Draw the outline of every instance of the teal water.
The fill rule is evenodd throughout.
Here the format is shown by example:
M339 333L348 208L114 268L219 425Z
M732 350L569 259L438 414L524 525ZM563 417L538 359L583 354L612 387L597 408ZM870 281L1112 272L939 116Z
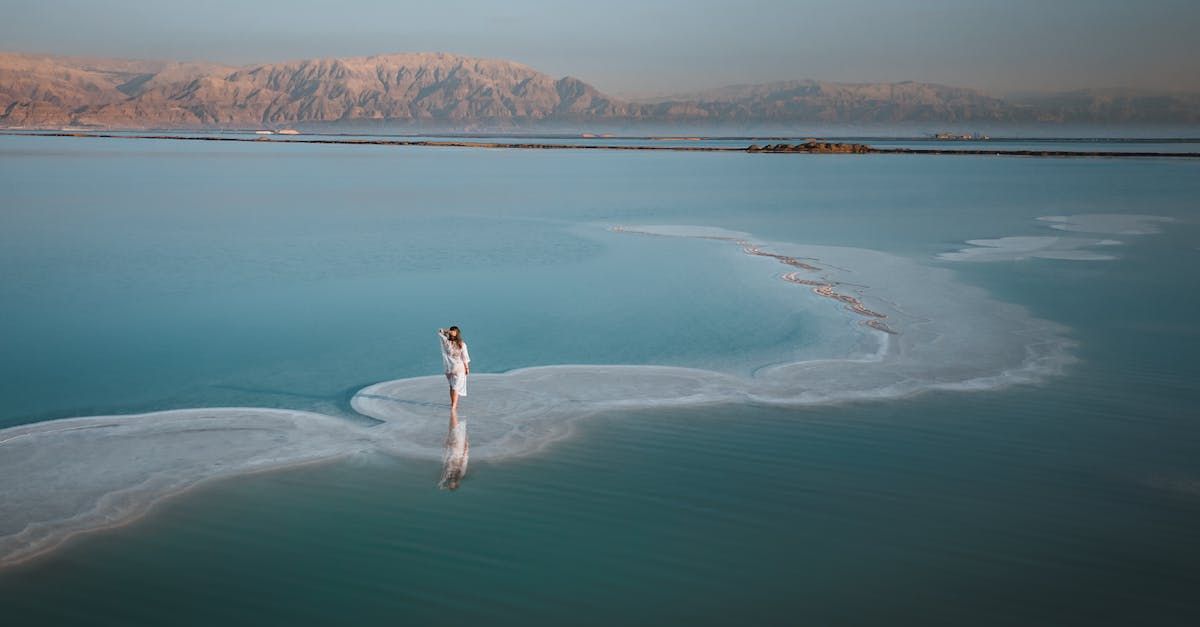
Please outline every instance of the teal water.
M729 400L695 407L637 407L580 420L574 433L533 453L474 461L458 492L437 491L438 463L419 457L370 453L306 467L221 479L163 501L128 526L78 535L53 552L0 571L0 605L7 617L29 624L301 624L401 622L783 624L1194 624L1200 613L1193 591L1200 582L1200 333L1199 164L1192 161L888 156L564 153L2 137L0 141L0 428L70 417L223 406L305 409L356 421L349 398L373 382L436 374L440 363L431 329L459 323L481 374L556 364L669 365L747 376L768 364L844 355L863 333L837 309L777 280L781 267L717 241L613 235L609 225L703 225L750 233L761 241L865 248L949 272L960 282L1064 327L1076 361L1034 383L975 391L936 391L869 402L791 406ZM938 259L973 240L1019 236L1113 238L1112 260L1027 259L976 263ZM1037 217L1099 213L1164 216L1161 232L1131 235L1055 231ZM487 399L481 391L464 400L464 411L483 428Z

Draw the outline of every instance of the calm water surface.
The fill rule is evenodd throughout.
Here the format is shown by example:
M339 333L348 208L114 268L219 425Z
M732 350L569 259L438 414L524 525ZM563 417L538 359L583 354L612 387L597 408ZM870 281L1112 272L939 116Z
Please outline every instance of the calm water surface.
M1200 162L1163 160L557 152L0 137L0 428L66 417L219 406L281 407L354 417L347 400L360 388L379 381L437 373L440 361L431 330L452 323L463 326L478 373L552 364L665 364L747 373L764 364L837 351L841 340L828 310L803 299L734 247L711 241L616 236L605 228L617 224L700 224L748 232L763 240L867 248L953 270L958 279L1069 328L1078 362L1041 384L973 392L936 392L883 401L788 409L744 403L609 413L584 422L572 437L520 458L476 462L459 492L439 492L437 463L378 454L212 482L165 501L130 526L80 535L52 554L0 571L0 607L7 624L462 624L668 624L1195 625L1200 619L1200 254ZM1108 262L1044 258L966 264L937 258L977 240L1019 236L1111 238ZM1163 215L1159 234L1098 234L1056 231L1037 217L1097 213Z

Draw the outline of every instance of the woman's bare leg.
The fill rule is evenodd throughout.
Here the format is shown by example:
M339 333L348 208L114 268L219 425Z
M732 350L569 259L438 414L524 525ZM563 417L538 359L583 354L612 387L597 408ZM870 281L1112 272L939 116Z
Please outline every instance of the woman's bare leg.
M454 429L456 427L458 420L457 414L458 394L454 389L450 389L450 429Z

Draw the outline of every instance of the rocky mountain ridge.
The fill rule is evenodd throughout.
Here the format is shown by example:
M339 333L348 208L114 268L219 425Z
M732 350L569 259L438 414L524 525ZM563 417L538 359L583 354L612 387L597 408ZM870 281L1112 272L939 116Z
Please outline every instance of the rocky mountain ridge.
M608 96L576 77L554 78L520 63L439 53L413 53L307 60L235 67L218 64L83 58L0 53L0 126L27 128L93 127L108 128L253 128L306 124L379 123L450 128L520 127L551 123L675 124L904 123L1200 123L1200 95L1091 90L1048 95L1016 101L993 97L973 89L925 83L842 83L808 80L737 86L642 102L628 102Z

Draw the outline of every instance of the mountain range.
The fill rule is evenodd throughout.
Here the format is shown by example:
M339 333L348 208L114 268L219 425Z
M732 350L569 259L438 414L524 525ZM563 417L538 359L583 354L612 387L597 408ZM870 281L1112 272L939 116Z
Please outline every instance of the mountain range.
M555 78L520 63L439 53L411 53L307 60L246 66L0 53L0 126L27 128L93 127L108 128L253 128L371 123L463 129L582 125L689 124L695 125L882 124L908 123L979 124L1200 124L1200 93L1150 93L1131 90L1085 90L1003 99L974 89L919 82L847 83L806 80L735 86L634 102L610 97L576 77Z

